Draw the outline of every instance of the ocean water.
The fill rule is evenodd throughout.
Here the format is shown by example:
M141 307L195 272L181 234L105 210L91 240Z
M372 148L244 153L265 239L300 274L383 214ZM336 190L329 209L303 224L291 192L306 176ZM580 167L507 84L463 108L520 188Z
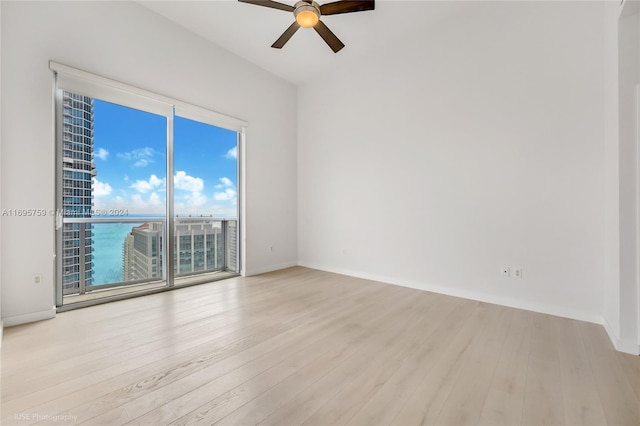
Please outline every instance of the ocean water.
M93 224L93 239L92 243L93 253L93 285L99 285L119 282L123 282L123 244L126 237L131 231L133 227L141 225L142 223L99 223Z

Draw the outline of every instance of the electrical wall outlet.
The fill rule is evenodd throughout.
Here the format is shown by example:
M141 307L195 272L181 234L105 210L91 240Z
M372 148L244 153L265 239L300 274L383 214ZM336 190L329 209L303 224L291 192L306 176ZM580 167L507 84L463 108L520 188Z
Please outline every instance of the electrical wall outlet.
M523 273L521 268L515 268L513 271L513 276L516 278L522 278L522 275Z
M40 284L42 281L42 275L40 274L34 274L33 277L33 283L36 284Z
M501 275L504 277L510 277L511 275L511 271L510 267L502 267L500 271Z

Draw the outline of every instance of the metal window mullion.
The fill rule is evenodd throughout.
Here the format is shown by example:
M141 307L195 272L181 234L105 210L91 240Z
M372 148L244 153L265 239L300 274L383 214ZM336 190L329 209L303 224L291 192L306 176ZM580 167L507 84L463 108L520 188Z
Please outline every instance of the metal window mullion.
M221 223L222 247L222 261L221 270L228 270L228 249L229 251L228 242L228 220L224 219Z
M237 137L237 169L237 190L236 231L236 255L234 272L241 273L247 269L243 266L245 243L245 231L246 213L244 201L245 191L244 179L245 175L245 159L244 155L246 140L246 126L243 126Z
M212 245L213 267L214 270L216 270L220 267L217 254L220 249L219 246L219 240L216 232L214 227L212 235L213 237Z
M165 275L168 287L174 287L174 276L175 272L173 266L175 253L173 241L174 239L174 177L173 173L174 167L174 139L173 135L174 127L174 116L172 115L167 118L166 176L166 213L167 217L165 230L166 240L164 245L165 263L164 261Z
M55 81L56 77L54 73L54 82L53 86L54 94L55 119L54 123L56 144L55 159L55 169L56 173L55 180L55 203L56 211L53 218L54 222L54 234L55 245L54 252L55 260L54 264L56 292L55 295L55 305L59 307L63 305L63 260L64 256L62 244L63 229L64 227L58 217L58 214L62 214L63 187L62 155L63 157L63 127L61 124L63 120L62 90L57 89Z
M207 235L206 231L203 230L203 260L204 266L203 264L203 269L205 272L208 268L207 243Z

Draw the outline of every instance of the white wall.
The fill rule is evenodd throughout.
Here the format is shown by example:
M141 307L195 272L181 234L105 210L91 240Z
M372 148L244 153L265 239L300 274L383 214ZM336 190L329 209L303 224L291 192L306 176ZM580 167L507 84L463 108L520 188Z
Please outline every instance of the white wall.
M463 13L396 46L386 47L319 80L300 87L298 95L298 236L299 262L303 265L597 322L602 322L605 269L605 232L603 52L604 29L602 4L589 2L471 2ZM523 279L500 277L501 266L523 267ZM414 4L416 8L428 8L428 2Z
M2 113L1 204L3 208L54 208L54 159L52 75L47 62L53 60L248 121L246 160L246 199L247 219L246 272L253 273L296 264L296 88L226 51L222 50L135 3L123 2L12 2L2 1L2 59L1 69ZM54 225L52 217L26 219L2 217L2 228L2 315L6 325L45 317L51 314L54 301L54 277L53 273ZM31 278L34 273L43 273L43 284L33 284Z
M0 347L2 343L2 331L3 327L2 316L2 310L1 312L2 302L1 298L2 290L2 263L0 260ZM0 30L0 99L2 92L2 77L1 79L2 71L2 36ZM2 128L1 124L2 122L2 116L1 101L0 103L0 164L2 164L2 146L1 142ZM2 241L2 224L0 221L0 241ZM0 6L0 27L2 20L2 9ZM2 209L2 199L0 195L0 212ZM0 259L2 259L2 254L1 243L0 246ZM0 175L0 188L2 187L2 183L1 172Z
M618 130L619 126L618 117L618 22L620 11L620 5L609 1L605 4L604 19L605 28L604 41L604 64L605 114L604 118L605 162L605 226L606 240L604 308L604 323L610 336L620 336L619 320L620 298L620 246L619 205L620 201L619 190L619 155Z
M638 106L637 89L640 82L640 9L637 2L627 1L622 8L614 3L607 4L605 14L605 65L605 103L606 107L605 128L607 190L609 195L607 202L608 208L606 216L607 230L607 268L609 272L606 280L604 322L611 339L619 350L636 354L640 353L640 313L638 264L639 227L640 212L638 206L640 196L638 154Z
M636 109L636 88L640 82L638 78L638 50L640 49L638 23L640 14L636 13L621 18L619 22L619 161L620 187L620 322L620 338L622 342L635 340L637 335L637 319L625 313L630 312L637 312L638 254L637 246L638 240L638 183L637 179L638 167L638 149L636 133L637 114Z

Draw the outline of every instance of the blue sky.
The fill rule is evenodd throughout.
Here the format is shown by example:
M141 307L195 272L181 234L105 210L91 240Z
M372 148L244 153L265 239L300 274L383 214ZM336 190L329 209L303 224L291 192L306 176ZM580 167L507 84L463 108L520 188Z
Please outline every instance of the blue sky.
M164 117L101 101L96 99L94 103L94 150L97 175L94 182L95 209L126 209L131 214L161 214L165 212L166 190L166 121ZM232 131L178 117L174 117L174 208L177 215L212 215L216 217L237 217L237 163L236 156L237 134Z

